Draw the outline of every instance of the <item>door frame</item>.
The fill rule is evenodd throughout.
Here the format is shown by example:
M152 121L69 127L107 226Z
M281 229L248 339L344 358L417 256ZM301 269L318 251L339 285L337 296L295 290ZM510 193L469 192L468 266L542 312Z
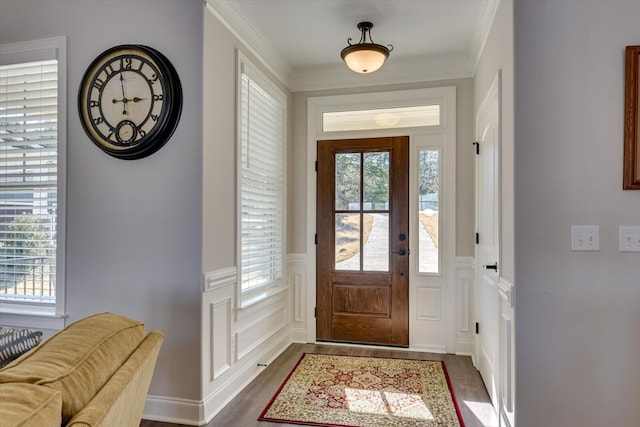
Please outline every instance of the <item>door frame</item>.
M316 278L316 247L315 243L316 223L316 191L317 179L315 169L317 141L324 139L340 139L363 138L408 135L411 143L412 137L420 135L445 134L445 141L443 149L442 178L447 184L446 196L442 196L443 208L451 213L450 220L441 225L441 230L450 237L448 247L443 248L442 259L442 271L446 278L447 285L443 297L442 315L448 317L445 348L435 347L432 351L447 352L456 352L456 248L455 221L456 135L456 88L452 86L421 89L331 96L311 97L307 98L307 152L306 173L307 177L306 256L306 281L303 299L306 336L306 342L316 342L316 323L314 312L316 305L316 294L315 290ZM324 133L322 127L322 114L326 112L349 110L415 106L438 103L441 107L441 120L440 125L418 128L388 129ZM410 335L415 323L410 316L409 323ZM410 341L408 350L417 350ZM410 296L414 285L409 283Z

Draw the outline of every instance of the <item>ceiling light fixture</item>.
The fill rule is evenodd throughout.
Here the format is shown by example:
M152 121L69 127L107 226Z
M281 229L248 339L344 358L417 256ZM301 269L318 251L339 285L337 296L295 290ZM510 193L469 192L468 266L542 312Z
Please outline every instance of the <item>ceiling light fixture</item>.
M374 43L371 37L371 29L374 25L370 22L359 22L356 27L361 31L361 36L360 41L356 44L351 44L352 39L348 37L348 42L349 46L345 47L341 52L341 56L348 67L353 71L359 73L370 73L380 69L393 49L392 45L385 46ZM369 41L367 43L367 33Z

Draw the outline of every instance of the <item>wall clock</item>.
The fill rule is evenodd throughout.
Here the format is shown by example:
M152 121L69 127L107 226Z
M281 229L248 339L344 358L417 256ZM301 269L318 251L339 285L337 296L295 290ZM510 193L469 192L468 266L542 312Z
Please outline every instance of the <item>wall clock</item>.
M88 67L81 81L78 97L78 109L83 127L90 139L100 148L111 156L122 159L139 159L155 153L168 141L178 124L182 108L182 89L176 70L163 54L152 48L140 45L121 45L109 49L98 56Z

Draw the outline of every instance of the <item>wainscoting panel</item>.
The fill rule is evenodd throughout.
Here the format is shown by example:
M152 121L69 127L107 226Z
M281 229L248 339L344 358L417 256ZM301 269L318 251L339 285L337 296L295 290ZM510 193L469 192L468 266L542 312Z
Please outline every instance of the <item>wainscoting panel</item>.
M420 287L416 289L417 307L417 311L416 316L418 320L426 320L441 321L441 292L440 288Z
M291 288L285 286L275 290L268 297L246 308L239 308L236 299L237 278L235 266L204 274L202 300L202 401L198 402L198 418L190 421L181 417L150 417L154 419L194 425L202 425L208 422L234 397L262 371L263 366L270 363L291 344ZM177 408L186 414L187 409L192 417L195 413L195 409L190 403ZM154 400L156 407L160 402Z
M266 307L246 322L237 325L237 347L238 361L244 358L257 348L267 341L269 341L274 335L287 326L287 303L286 294L273 297L277 298L273 303Z
M291 292L291 300L290 305L292 308L293 313L291 325L292 341L302 343L307 342L307 324L306 320L307 316L307 312L306 308L307 302L307 292L315 292L315 285L307 282L307 258L306 254L289 254L286 258L288 275L288 285Z
M456 262L456 329L456 344L455 353L461 355L469 355L473 354L474 330L472 326L472 292L475 273L475 259L472 257L457 257Z
M210 305L211 313L211 324L212 338L211 342L212 346L211 350L212 372L212 381L219 377L227 370L231 367L232 361L231 334L230 328L231 324L232 299L227 299L220 302L216 303ZM223 345L215 345L215 343L223 343Z

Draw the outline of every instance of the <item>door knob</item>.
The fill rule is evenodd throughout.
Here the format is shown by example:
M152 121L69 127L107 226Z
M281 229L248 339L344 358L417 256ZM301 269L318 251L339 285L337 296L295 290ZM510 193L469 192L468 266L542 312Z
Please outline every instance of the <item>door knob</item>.
M495 263L491 265L485 265L484 264L483 269L488 270L492 270L496 271L498 270L498 266L497 263Z

